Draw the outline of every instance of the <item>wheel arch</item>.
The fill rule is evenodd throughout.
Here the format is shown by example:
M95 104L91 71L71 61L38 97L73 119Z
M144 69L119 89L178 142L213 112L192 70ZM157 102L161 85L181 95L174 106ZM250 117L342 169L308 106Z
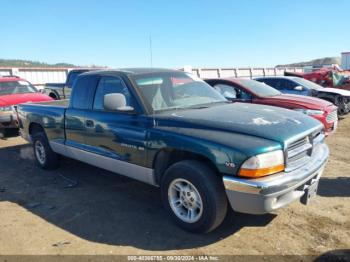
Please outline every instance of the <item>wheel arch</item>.
M172 165L183 160L196 160L200 161L204 163L213 170L216 174L220 174L219 170L213 161L208 157L204 155L199 153L186 150L167 148L165 148L158 151L155 156L153 162L152 168L154 169L155 179L157 184L160 184L162 177L167 169Z
M33 123L30 123L28 130L29 135L31 135L31 136L36 133L42 132L45 133L45 131L42 125L36 122L31 122Z
M59 98L59 97L58 93L54 91L50 91L49 96L50 97L54 99L54 100L58 100Z

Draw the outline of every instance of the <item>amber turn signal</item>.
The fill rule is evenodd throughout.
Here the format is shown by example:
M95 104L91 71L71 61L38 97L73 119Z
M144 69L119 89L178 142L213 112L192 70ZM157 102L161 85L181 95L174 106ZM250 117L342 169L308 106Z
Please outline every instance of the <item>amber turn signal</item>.
M272 167L257 169L247 169L241 168L239 172L239 176L246 177L254 178L261 177L277 173L283 171L285 167L283 166L285 165L279 165L277 166Z

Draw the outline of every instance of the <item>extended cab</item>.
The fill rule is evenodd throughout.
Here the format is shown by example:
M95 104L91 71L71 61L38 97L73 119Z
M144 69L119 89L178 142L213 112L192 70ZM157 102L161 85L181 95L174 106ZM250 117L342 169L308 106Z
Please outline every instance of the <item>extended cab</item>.
M55 100L68 99L70 98L72 88L73 84L79 75L86 72L93 70L91 69L72 69L74 70L70 70L67 76L66 81L65 83L46 83L44 87L43 93L49 96Z
M91 72L80 75L74 85L71 100L19 105L18 110L22 136L32 142L37 163L44 169L57 168L60 154L123 175L160 187L162 200L167 211L177 224L187 230L195 232L208 232L219 226L225 217L228 202L235 211L253 214L260 214L274 211L298 199L306 204L316 193L318 182L328 158L329 151L324 141L323 127L320 122L303 114L282 108L242 103L230 103L218 92L203 81L190 74L178 70L153 69L131 69Z

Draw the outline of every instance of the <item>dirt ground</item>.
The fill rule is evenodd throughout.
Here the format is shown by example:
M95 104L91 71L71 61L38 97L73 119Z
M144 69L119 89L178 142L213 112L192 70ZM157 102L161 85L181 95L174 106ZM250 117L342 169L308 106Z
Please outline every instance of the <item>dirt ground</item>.
M21 254L39 255L44 254L84 254L155 255L159 254L198 255L221 255L244 254L257 255L261 254L296 255L320 255L330 251L350 249L350 117L341 120L336 134L326 139L331 151L331 157L321 180L318 195L308 207L297 202L279 211L278 215L271 214L258 216L231 213L219 229L207 235L195 235L182 231L170 221L161 205L158 189L73 160L64 159L60 169L53 171L44 171L37 167L34 161L31 147L22 139L14 136L0 141L0 255Z

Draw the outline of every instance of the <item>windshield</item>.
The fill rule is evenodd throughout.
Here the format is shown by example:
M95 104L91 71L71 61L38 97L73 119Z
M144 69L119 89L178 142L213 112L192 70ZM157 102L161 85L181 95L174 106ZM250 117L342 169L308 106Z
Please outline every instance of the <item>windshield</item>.
M307 80L303 78L297 77L293 78L294 81L302 86L303 86L309 89L313 89L318 90L323 88L323 87L311 81Z
M259 96L262 97L271 97L281 95L281 92L280 92L272 87L263 83L254 80L246 79L239 79L238 82L247 89Z
M131 76L142 94L154 111L159 111L183 108L196 108L210 105L211 104L222 102L228 102L224 97L205 82L189 73L181 72L156 72L152 73L135 75Z
M4 82L0 82L0 95L23 94L21 93L34 93L39 91L32 85L28 82L19 80L20 81L12 81Z

